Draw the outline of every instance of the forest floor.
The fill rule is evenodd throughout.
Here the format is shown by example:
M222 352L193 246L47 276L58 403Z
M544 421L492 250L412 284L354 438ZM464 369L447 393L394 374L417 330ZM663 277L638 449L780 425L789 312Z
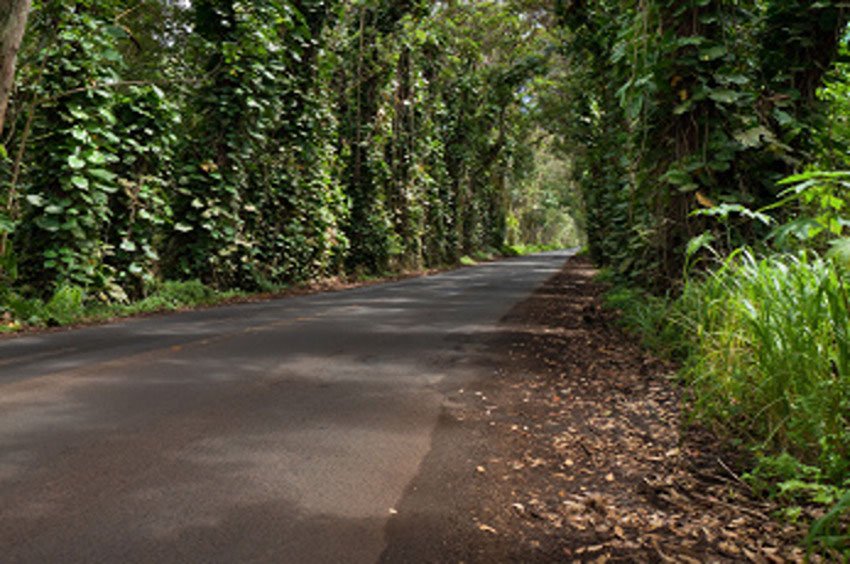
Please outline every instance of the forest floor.
M434 439L434 450L399 511L415 514L388 526L389 547L383 561L401 561L414 554L436 561L609 562L802 562L801 527L779 522L771 516L777 508L755 496L738 476L745 461L706 431L684 425L682 391L673 376L676 368L647 354L637 341L617 328L616 313L601 308L602 285L594 281L595 271L585 259L574 258L553 279L504 318L503 331L490 342L492 379L453 394ZM437 495L450 507L441 520L423 509L424 498ZM466 465L454 474L444 468L461 453ZM413 540L415 536L441 539L438 547Z

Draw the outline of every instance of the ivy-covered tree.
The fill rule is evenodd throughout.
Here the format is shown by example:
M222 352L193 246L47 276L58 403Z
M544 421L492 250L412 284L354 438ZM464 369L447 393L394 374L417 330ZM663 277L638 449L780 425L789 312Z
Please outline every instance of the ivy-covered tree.
M571 66L566 77L571 118L562 131L582 149L582 164L576 168L585 192L591 248L596 259L615 265L622 273L653 282L656 287L666 288L680 277L687 243L710 225L692 212L719 204L759 207L772 203L781 189L776 182L811 159L809 129L819 126L821 114L815 94L838 53L838 42L846 27L846 9L838 2L811 3L695 0L688 2L654 0L642 3L559 1L554 8L566 33L562 51ZM767 235L757 224L732 218L726 223L732 243L754 242Z

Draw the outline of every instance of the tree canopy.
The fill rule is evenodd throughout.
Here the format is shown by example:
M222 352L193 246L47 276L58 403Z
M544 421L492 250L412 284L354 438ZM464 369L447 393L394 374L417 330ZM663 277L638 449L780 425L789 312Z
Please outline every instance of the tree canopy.
M689 241L717 224L699 210L723 205L759 209L776 201L783 178L820 159L843 139L822 134L831 107L819 92L831 80L835 93L844 79L835 72L847 13L841 2L742 0L602 0L508 0L425 2L418 0L141 0L33 2L12 92L3 142L0 271L4 286L44 297L64 285L78 286L106 301L140 297L162 279L197 279L220 288L256 289L339 273L375 273L456 262L461 256L514 243L576 243L585 229L593 256L626 274L665 288L679 277ZM736 215L724 224L731 243L766 237L765 227Z

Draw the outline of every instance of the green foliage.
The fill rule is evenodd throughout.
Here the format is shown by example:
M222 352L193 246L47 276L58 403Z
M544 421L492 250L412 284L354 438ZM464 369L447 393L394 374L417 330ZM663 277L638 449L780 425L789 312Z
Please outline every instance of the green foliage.
M621 310L624 326L641 335L646 343L660 353L679 359L684 364L681 374L689 390L689 404L693 417L711 425L719 434L742 442L754 451L759 464L744 478L758 491L773 496L787 505L786 519L801 513L796 504L818 504L835 508L813 526L809 541L811 549L838 554L847 549L847 490L850 486L850 351L850 300L848 296L848 269L840 262L819 257L810 251L759 258L749 251L738 251L706 274L689 277L678 297L663 299L633 288L617 286L606 296L607 306Z
M539 59L531 55L540 47L539 37L524 37L520 14L504 3L482 2L438 5L425 17L422 10L385 12L380 6L361 3L346 12L336 31L336 44L343 79L339 93L340 139L345 161L344 185L353 205L346 229L352 246L347 262L349 269L364 268L375 273L389 268L431 266L454 262L462 255L502 245L507 234L509 186L519 191L514 172L518 170L514 157L529 135L520 106L522 89L538 69ZM385 25L372 26L377 19Z
M559 14L564 30L562 49L569 70L552 88L568 95L550 96L548 113L564 115L552 128L580 149L575 162L576 177L584 194L591 254L598 261L611 265L633 280L662 290L674 286L682 271L687 242L715 224L690 212L717 204L734 204L756 209L772 204L782 188L776 183L797 168L815 147L813 130L823 125L824 109L815 96L838 52L839 39L846 25L846 12L831 2L698 1L685 3L666 0L633 3L612 1L562 4ZM767 234L767 227L738 217L722 226L726 252L742 244L757 245Z
M210 303L215 298L215 292L209 287L196 280L189 281L167 281L162 283L149 298L155 298L173 307L177 307L198 304Z
M780 246L788 246L790 237L799 242L824 248L825 242L846 234L850 225L850 172L833 172L811 171L783 180L780 185L789 187L780 194L781 200L770 208L793 208L792 218L775 230L773 235Z
M805 462L819 465L826 478L837 479L850 471L850 388L850 352L847 331L848 308L846 272L829 261L803 254L758 259L747 252L732 257L720 270L703 280L689 280L677 305L677 322L691 348L685 374L694 387L696 408L703 413L732 425L763 445L768 451L779 449L789 452Z
M64 325L70 324L80 318L84 314L85 291L81 288L77 286L69 286L65 285L58 288L45 306L45 313L49 322Z
M836 561L850 559L850 524L848 524L848 516L850 516L850 491L848 491L839 502L832 507L829 512L813 524L806 539L809 553L816 552L829 554Z
M517 149L514 156L517 178L511 194L510 213L507 218L507 241L511 244L515 242L524 242L531 245L567 248L579 246L583 241L583 204L572 178L573 173L569 159L562 158L551 136L547 135L534 145L529 144Z
M296 282L347 273L375 274L455 263L464 255L482 257L506 244L562 243L576 235L569 214L559 208L578 205L572 187L556 186L565 176L553 152L539 158L529 84L546 69L549 32L543 25L529 30L525 5L492 1L431 6L424 2L199 0L194 2L36 1L21 54L0 164L0 283L7 287L0 303L42 304L64 287L82 287L88 310L167 300L157 293L162 280L197 280L220 291L274 289ZM21 306L15 320L48 318ZM561 172L556 175L536 174L538 165Z
M604 297L606 307L618 311L622 325L629 331L642 337L645 345L660 354L670 357L680 356L682 343L678 341L679 337L678 333L679 328L669 322L671 306L669 300L648 293L644 290L629 286L621 285L615 285ZM599 281L605 281L604 277Z
M22 321L29 325L37 326L46 325L68 325L80 320L85 316L86 293L81 287L70 285L63 285L57 289L46 303L40 299L27 299L16 293L7 291L0 298L0 311L9 314L14 319Z
M114 273L107 263L110 249L103 232L111 217L109 199L119 188L116 175L108 169L117 161L116 146L121 141L116 134L116 119L113 112L115 92L106 88L106 83L115 81L122 57L117 50L117 40L108 30L107 24L91 3L81 3L75 11L52 5L37 13L33 26L47 33L55 33L54 41L35 55L40 80L30 85L32 98L40 101L37 108L33 107L32 136L39 141L29 147L29 158L35 163L26 179L28 183L20 229L16 234L22 260L20 266L22 278L47 292L66 284L78 285L104 292L118 291L113 284Z
M120 189L110 197L111 220L106 239L112 247L108 262L115 270L117 284L133 298L140 297L157 278L164 228L171 222L172 212L170 204L169 181L172 173L174 147L177 141L175 130L180 127L180 119L174 104L169 101L162 90L154 85L131 87L117 96L114 113L122 129L116 149L118 160L112 170Z

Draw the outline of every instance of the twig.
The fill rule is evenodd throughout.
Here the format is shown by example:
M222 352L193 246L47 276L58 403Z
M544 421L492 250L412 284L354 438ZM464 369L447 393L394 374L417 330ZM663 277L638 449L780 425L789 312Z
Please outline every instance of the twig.
M747 507L730 503L714 497L705 496L694 491L688 491L687 495L702 501L706 503L719 505L748 515L758 519L763 522L771 520L768 516L761 512Z
M748 491L753 492L752 487L739 477L720 457L716 457L716 460L721 467L739 484L746 488Z
M136 5L129 8L117 15L114 19L116 23L125 17L141 8L143 4L142 2L138 2Z

